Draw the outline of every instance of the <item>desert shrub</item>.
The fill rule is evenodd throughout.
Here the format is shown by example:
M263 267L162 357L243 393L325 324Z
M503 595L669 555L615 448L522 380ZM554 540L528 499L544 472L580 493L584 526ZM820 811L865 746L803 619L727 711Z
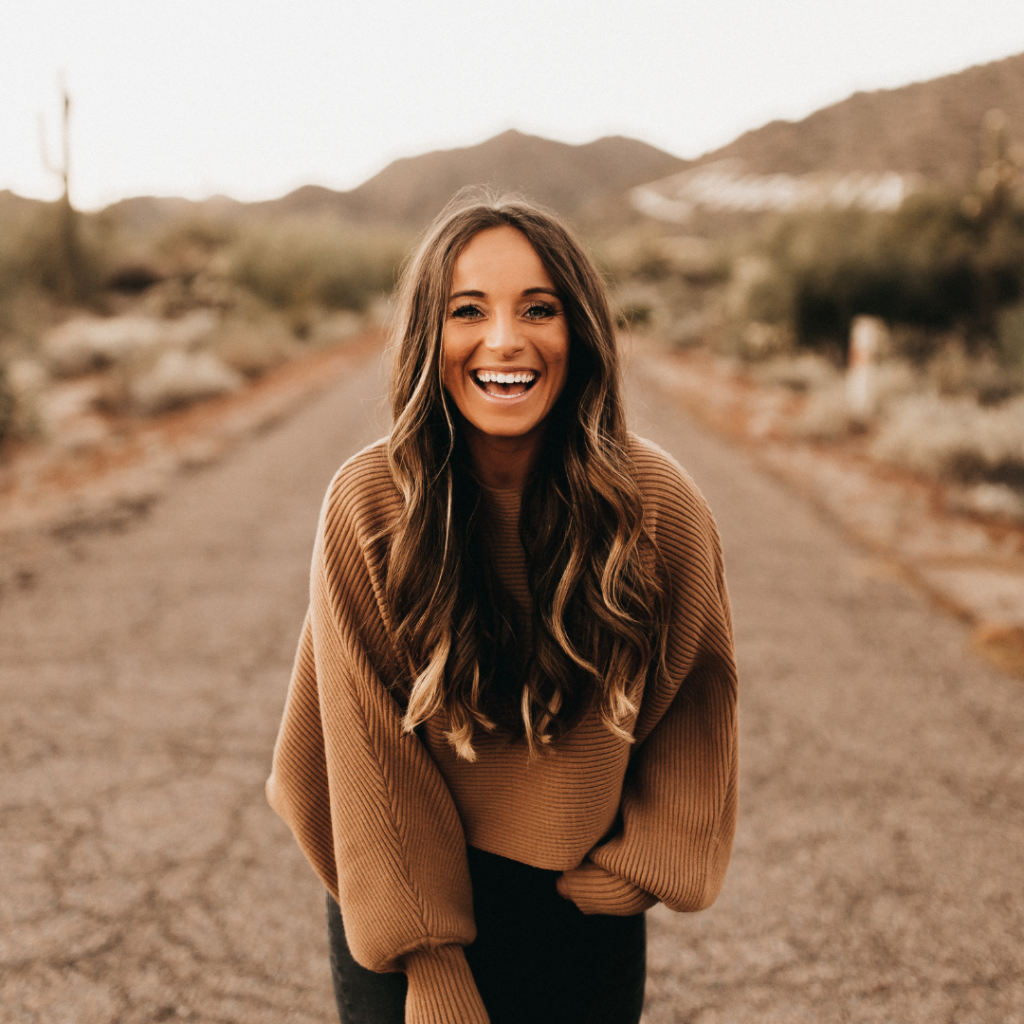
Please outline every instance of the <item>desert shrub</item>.
M793 359L784 358L772 360L764 363L757 368L756 379L767 384L781 386L798 393L810 392L830 386L841 379L839 372L831 362L814 353L804 353Z
M169 275L189 279L206 270L215 259L238 238L239 232L237 225L229 219L199 214L192 214L173 222L161 230L152 245L153 254Z
M855 430L863 430L874 416L883 416L897 402L920 391L920 374L904 361L888 361L874 367L871 380L871 407L866 413L852 406L846 379L824 360L816 367L808 354L787 364L781 360L773 374L769 369L768 379L807 393L808 399L804 408L792 425L793 435L816 440L832 440L840 438Z
M1024 295L1024 211L1011 208L972 218L952 197L923 195L909 198L898 211L886 214L853 209L794 214L778 219L754 248L753 256L760 273L745 286L743 313L750 320L790 324L802 345L846 345L850 323L855 315L868 314L936 333L958 327L971 342L995 337L999 311Z
M631 281L654 281L679 280L700 285L719 283L728 277L729 267L719 245L706 238L694 236L662 235L648 227L640 231L626 232L603 242L592 253L601 270L612 283L621 285Z
M371 308L364 316L347 310L337 311L320 319L310 327L306 337L307 344L318 347L332 347L355 339L366 329L368 322L382 321L383 317L379 315L384 310Z
M11 435L15 417L16 405L16 398L7 373L7 367L0 363L0 443L8 439Z
M706 311L697 311L684 313L673 317L666 326L664 333L665 340L669 347L677 351L693 348L704 344L713 333L716 326L715 319Z
M40 429L38 401L47 379L45 369L36 361L22 358L0 360L0 443L15 438L23 438L36 435Z
M292 220L285 222L265 222L244 227L229 253L233 279L276 308L288 308L310 304L339 309L363 310L377 295L392 289L408 240L395 234L349 228L336 222Z
M115 226L104 217L71 212L71 229L66 228L67 211L62 203L38 203L20 202L0 205L0 307L9 307L21 292L40 292L61 302L88 302L104 287L120 255L120 241ZM74 233L70 250L63 240L65 229Z
M1001 362L994 351L971 352L961 335L953 334L933 338L934 355L922 365L923 376L932 390L943 396L969 396L983 406L997 405L1024 390L1024 366L1018 368Z
M124 357L105 374L97 400L99 407L118 414L131 413L153 415L239 390L244 384L244 375L227 365L213 353L205 350L189 351L174 347L147 351L137 351Z
M982 407L968 397L946 398L931 393L906 398L894 404L882 421L872 446L872 454L877 458L915 471L968 483L1000 483L1024 490L1024 398L1018 398L991 408Z
M1024 494L1006 484L998 483L982 483L964 487L952 489L948 495L945 504L948 509L955 512L965 512L990 518L1001 519L1019 525L1024 525Z
M242 375L229 367L215 355L206 351L191 353L178 350L169 350L162 353L152 367L131 382L129 392L134 408L144 414L155 414L213 397L239 390L243 384Z
M713 343L722 321L717 298L721 285L728 275L729 263L723 256L719 244L701 237L664 235L649 227L625 232L601 242L592 254L611 288L614 321L621 330L639 330L658 338L671 349L684 349Z
M852 414L845 385L841 380L837 380L811 393L804 408L791 425L791 432L795 437L818 441L830 441L840 439L848 434L859 425L857 418Z
M605 243L595 255L600 267L614 283L623 283L635 280L658 281L668 278L674 270L671 259L663 244L663 239L657 235L642 234L628 234Z
M0 300L10 301L17 292L26 288L43 288L48 282L47 252L51 241L48 235L49 219L43 215L43 208L27 205L5 206L0 217Z
M45 241L38 210L34 204L18 204L4 203L0 208L0 335L19 335L32 332L31 317L25 317L26 307L38 312L47 302L45 291Z
M998 349L1002 362L1006 367L1024 372L1024 303L1003 310L999 318L997 330Z
M168 348L185 349L195 347L208 339L218 326L218 318L210 310L195 310L185 316L174 320L141 315L129 315L107 318L84 316L73 317L44 335L41 347L50 369L55 375L68 377L105 369L144 352Z
M301 346L299 341L279 315L269 314L257 319L229 318L219 329L209 349L226 365L248 378L255 378L283 364L293 357Z
M772 360L790 355L794 349L794 340L792 332L785 323L755 320L744 323L740 326L734 325L730 335L728 349L745 360L753 363Z

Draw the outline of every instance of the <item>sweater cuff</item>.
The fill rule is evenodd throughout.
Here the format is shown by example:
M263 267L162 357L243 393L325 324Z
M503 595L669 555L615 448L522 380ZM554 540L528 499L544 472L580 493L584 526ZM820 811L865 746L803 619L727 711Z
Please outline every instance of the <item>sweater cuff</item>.
M430 949L421 950L405 955L403 964L408 980L408 990L405 1012L405 1024L489 1024L489 1017L478 991L461 945L452 944Z
M631 916L647 910L658 902L656 898L630 881L612 873L590 861L586 861L577 868L564 872L563 876L565 888L570 898L584 914L602 914L614 916Z

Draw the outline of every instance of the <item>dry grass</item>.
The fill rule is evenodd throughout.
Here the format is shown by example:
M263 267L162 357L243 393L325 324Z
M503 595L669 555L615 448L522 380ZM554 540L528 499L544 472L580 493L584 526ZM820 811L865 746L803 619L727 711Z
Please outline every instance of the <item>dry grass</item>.
M247 378L254 379L294 358L304 347L282 318L271 314L259 319L232 317L226 318L209 346L211 352L228 367Z
M1024 492L1015 489L1004 483L982 483L953 489L946 496L945 506L949 511L970 514L1024 526Z
M363 310L378 296L391 290L407 246L407 237L394 233L360 231L329 222L297 219L281 222L264 222L246 226L225 253L233 280L275 308L288 309L305 306L317 306L336 309Z
M243 375L228 366L214 354L208 351L190 352L168 350L163 352L149 370L131 380L128 391L133 409L142 414L151 415L188 405L195 402L240 390L244 382Z
M188 349L201 345L212 336L219 326L219 319L211 310L195 310L180 319L171 320L138 314L106 318L91 316L74 317L46 334L42 340L41 349L51 371L57 376L72 377L107 368L145 353L169 348Z
M967 397L947 398L933 394L921 394L902 399L883 417L871 449L875 458L916 471L953 480L1000 482L1002 478L1024 477L1024 396L991 408L982 407Z
M961 348L949 347L922 368L895 358L870 367L870 401L868 410L854 408L847 375L822 356L806 353L747 364L747 374L760 385L802 396L773 428L797 438L822 442L841 442L855 434L864 438L863 448L873 459L946 483L945 500L948 510L1016 524L1024 524L1024 394L1019 393L1017 379L984 360L968 359Z
M25 358L16 358L0 365L0 442L11 439L24 439L37 436L43 431L39 409L39 400L48 383L48 375L44 366L36 360Z
M67 290L67 260L60 254L60 209L0 193L0 440L40 435L48 383L100 373L99 402L108 412L152 414L231 390L312 349L342 344L364 331L389 292L409 239L401 233L356 229L335 220L185 214L179 221L145 223L117 213L76 216L75 289ZM25 367L41 368L41 384Z
M845 377L830 362L819 358L818 368L811 374L807 369L790 371L793 383L788 380L784 371L776 373L780 383L787 383L795 390L802 390L808 392L808 400L801 415L792 424L792 432L797 436L820 441L838 440L855 431L871 429L873 417L881 416L904 396L914 394L920 387L920 376L909 364L895 361L872 368L871 387L873 398L871 414L865 419L863 413L852 410ZM812 358L806 356L794 362L794 367L799 367L801 361ZM805 381L804 387L794 387L794 382Z

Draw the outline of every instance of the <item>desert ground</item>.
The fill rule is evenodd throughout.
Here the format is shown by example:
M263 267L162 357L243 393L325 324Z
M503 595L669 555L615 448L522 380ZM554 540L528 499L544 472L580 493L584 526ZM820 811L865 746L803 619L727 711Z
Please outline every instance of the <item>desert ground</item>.
M5 1024L135 1024L174 1020L212 1024L322 1024L334 1016L325 948L322 888L262 793L306 597L309 557L320 501L335 467L386 430L380 360L363 354L335 386L211 465L179 476L164 498L130 518L22 538L1 550L12 568L0 597L0 1020ZM741 671L742 784L740 825L726 888L713 908L696 916L651 911L648 1024L867 1024L1024 1024L1024 693L1022 683L971 655L962 627L743 453L685 416L655 366L637 353L628 377L634 428L672 452L696 479L716 513L724 539Z

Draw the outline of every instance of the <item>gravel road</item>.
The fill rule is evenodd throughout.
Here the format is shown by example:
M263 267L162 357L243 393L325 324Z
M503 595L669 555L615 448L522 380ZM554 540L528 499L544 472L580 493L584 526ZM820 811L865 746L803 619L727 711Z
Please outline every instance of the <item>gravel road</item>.
M325 1024L333 1018L319 887L284 827L265 805L262 790L306 593L311 543L323 490L338 463L383 432L379 367L370 359L292 418L237 449L219 464L181 479L169 495L136 520L0 550L11 566L0 600L0 1017L3 1024L91 1024L184 1021L224 1024ZM707 494L723 531L741 664L743 789L736 851L724 893L712 910L692 917L652 911L648 1024L779 1024L850 1022L1024 1024L1024 687L967 654L963 632L730 446L686 420L662 390L656 366L639 359L630 380L636 428L677 455Z

